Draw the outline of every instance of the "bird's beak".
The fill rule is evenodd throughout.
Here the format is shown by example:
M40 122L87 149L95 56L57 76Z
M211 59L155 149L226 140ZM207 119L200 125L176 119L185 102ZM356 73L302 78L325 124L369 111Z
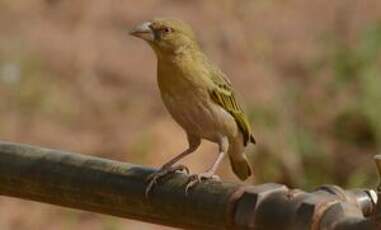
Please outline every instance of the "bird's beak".
M151 24L151 22L145 22L143 23L138 25L131 29L129 33L130 33L130 35L143 39L147 41L152 42L154 39L154 33L150 26Z

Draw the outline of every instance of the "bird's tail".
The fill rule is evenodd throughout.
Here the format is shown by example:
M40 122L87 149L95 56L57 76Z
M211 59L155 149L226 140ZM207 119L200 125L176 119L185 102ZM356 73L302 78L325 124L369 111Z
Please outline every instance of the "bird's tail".
M246 180L252 173L250 166L245 154L244 155L245 148L241 140L241 139L238 138L234 141L230 142L228 154L233 172L238 176L240 180Z
M238 176L241 181L246 180L252 174L252 170L251 169L248 161L244 155L241 156L243 157L236 159L238 158L234 158L230 157L230 161L233 172Z

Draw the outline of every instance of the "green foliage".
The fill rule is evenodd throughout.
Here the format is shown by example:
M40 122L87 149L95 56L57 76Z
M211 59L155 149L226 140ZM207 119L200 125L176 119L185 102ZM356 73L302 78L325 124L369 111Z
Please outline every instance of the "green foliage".
M347 96L348 100L344 100L337 115L334 120L333 132L338 144L343 148L343 151L354 151L358 154L367 153L371 154L368 158L370 159L371 155L379 153L381 145L381 108L380 104L381 98L381 68L380 64L381 52L381 23L376 23L363 30L359 36L356 43L349 45L344 41L340 39L336 40L332 61L332 65L334 72L335 82L337 92ZM348 185L365 185L369 186L374 175L371 173L374 169L367 168L359 162L354 170L348 176ZM344 149L348 147L352 149Z
M367 27L359 33L356 42L350 42L338 35L331 34L330 44L324 43L324 52L309 66L305 63L305 67L312 78L303 81L293 79L285 81L278 98L274 98L274 103L267 104L264 108L256 105L249 115L251 120L262 124L274 134L281 133L281 138L287 143L274 143L270 146L266 146L266 151L257 150L257 155L272 155L265 157L256 156L255 162L261 162L259 181L270 178L307 189L314 189L318 184L333 183L346 187L351 186L374 186L375 169L370 167L373 155L380 152L381 138L381 75L381 22ZM308 97L309 91L319 84L317 97ZM324 82L321 73L327 74L327 69L332 71L332 76L329 80ZM291 175L292 179L285 179L286 174ZM275 136L271 141L278 140Z

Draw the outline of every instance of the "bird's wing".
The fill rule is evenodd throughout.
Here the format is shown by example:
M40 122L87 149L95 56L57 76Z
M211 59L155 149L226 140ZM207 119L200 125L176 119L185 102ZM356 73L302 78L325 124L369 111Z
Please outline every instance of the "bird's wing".
M230 82L224 73L223 73L218 69L216 67L212 67L211 75L210 76L214 86L209 92L210 95L213 101L219 105L233 116L239 128L243 135L244 143L245 147L249 141L255 144L256 142L254 137L252 134L250 125L246 115L242 110L235 98L233 90Z

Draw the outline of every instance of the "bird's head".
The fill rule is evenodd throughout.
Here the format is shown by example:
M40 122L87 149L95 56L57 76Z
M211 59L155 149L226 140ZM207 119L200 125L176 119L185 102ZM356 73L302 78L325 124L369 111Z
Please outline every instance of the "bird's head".
M198 46L197 44L194 33L189 25L179 20L170 18L157 18L140 24L131 29L130 34L134 36L145 40L150 44L157 54L162 54L175 53L180 50L181 50Z

